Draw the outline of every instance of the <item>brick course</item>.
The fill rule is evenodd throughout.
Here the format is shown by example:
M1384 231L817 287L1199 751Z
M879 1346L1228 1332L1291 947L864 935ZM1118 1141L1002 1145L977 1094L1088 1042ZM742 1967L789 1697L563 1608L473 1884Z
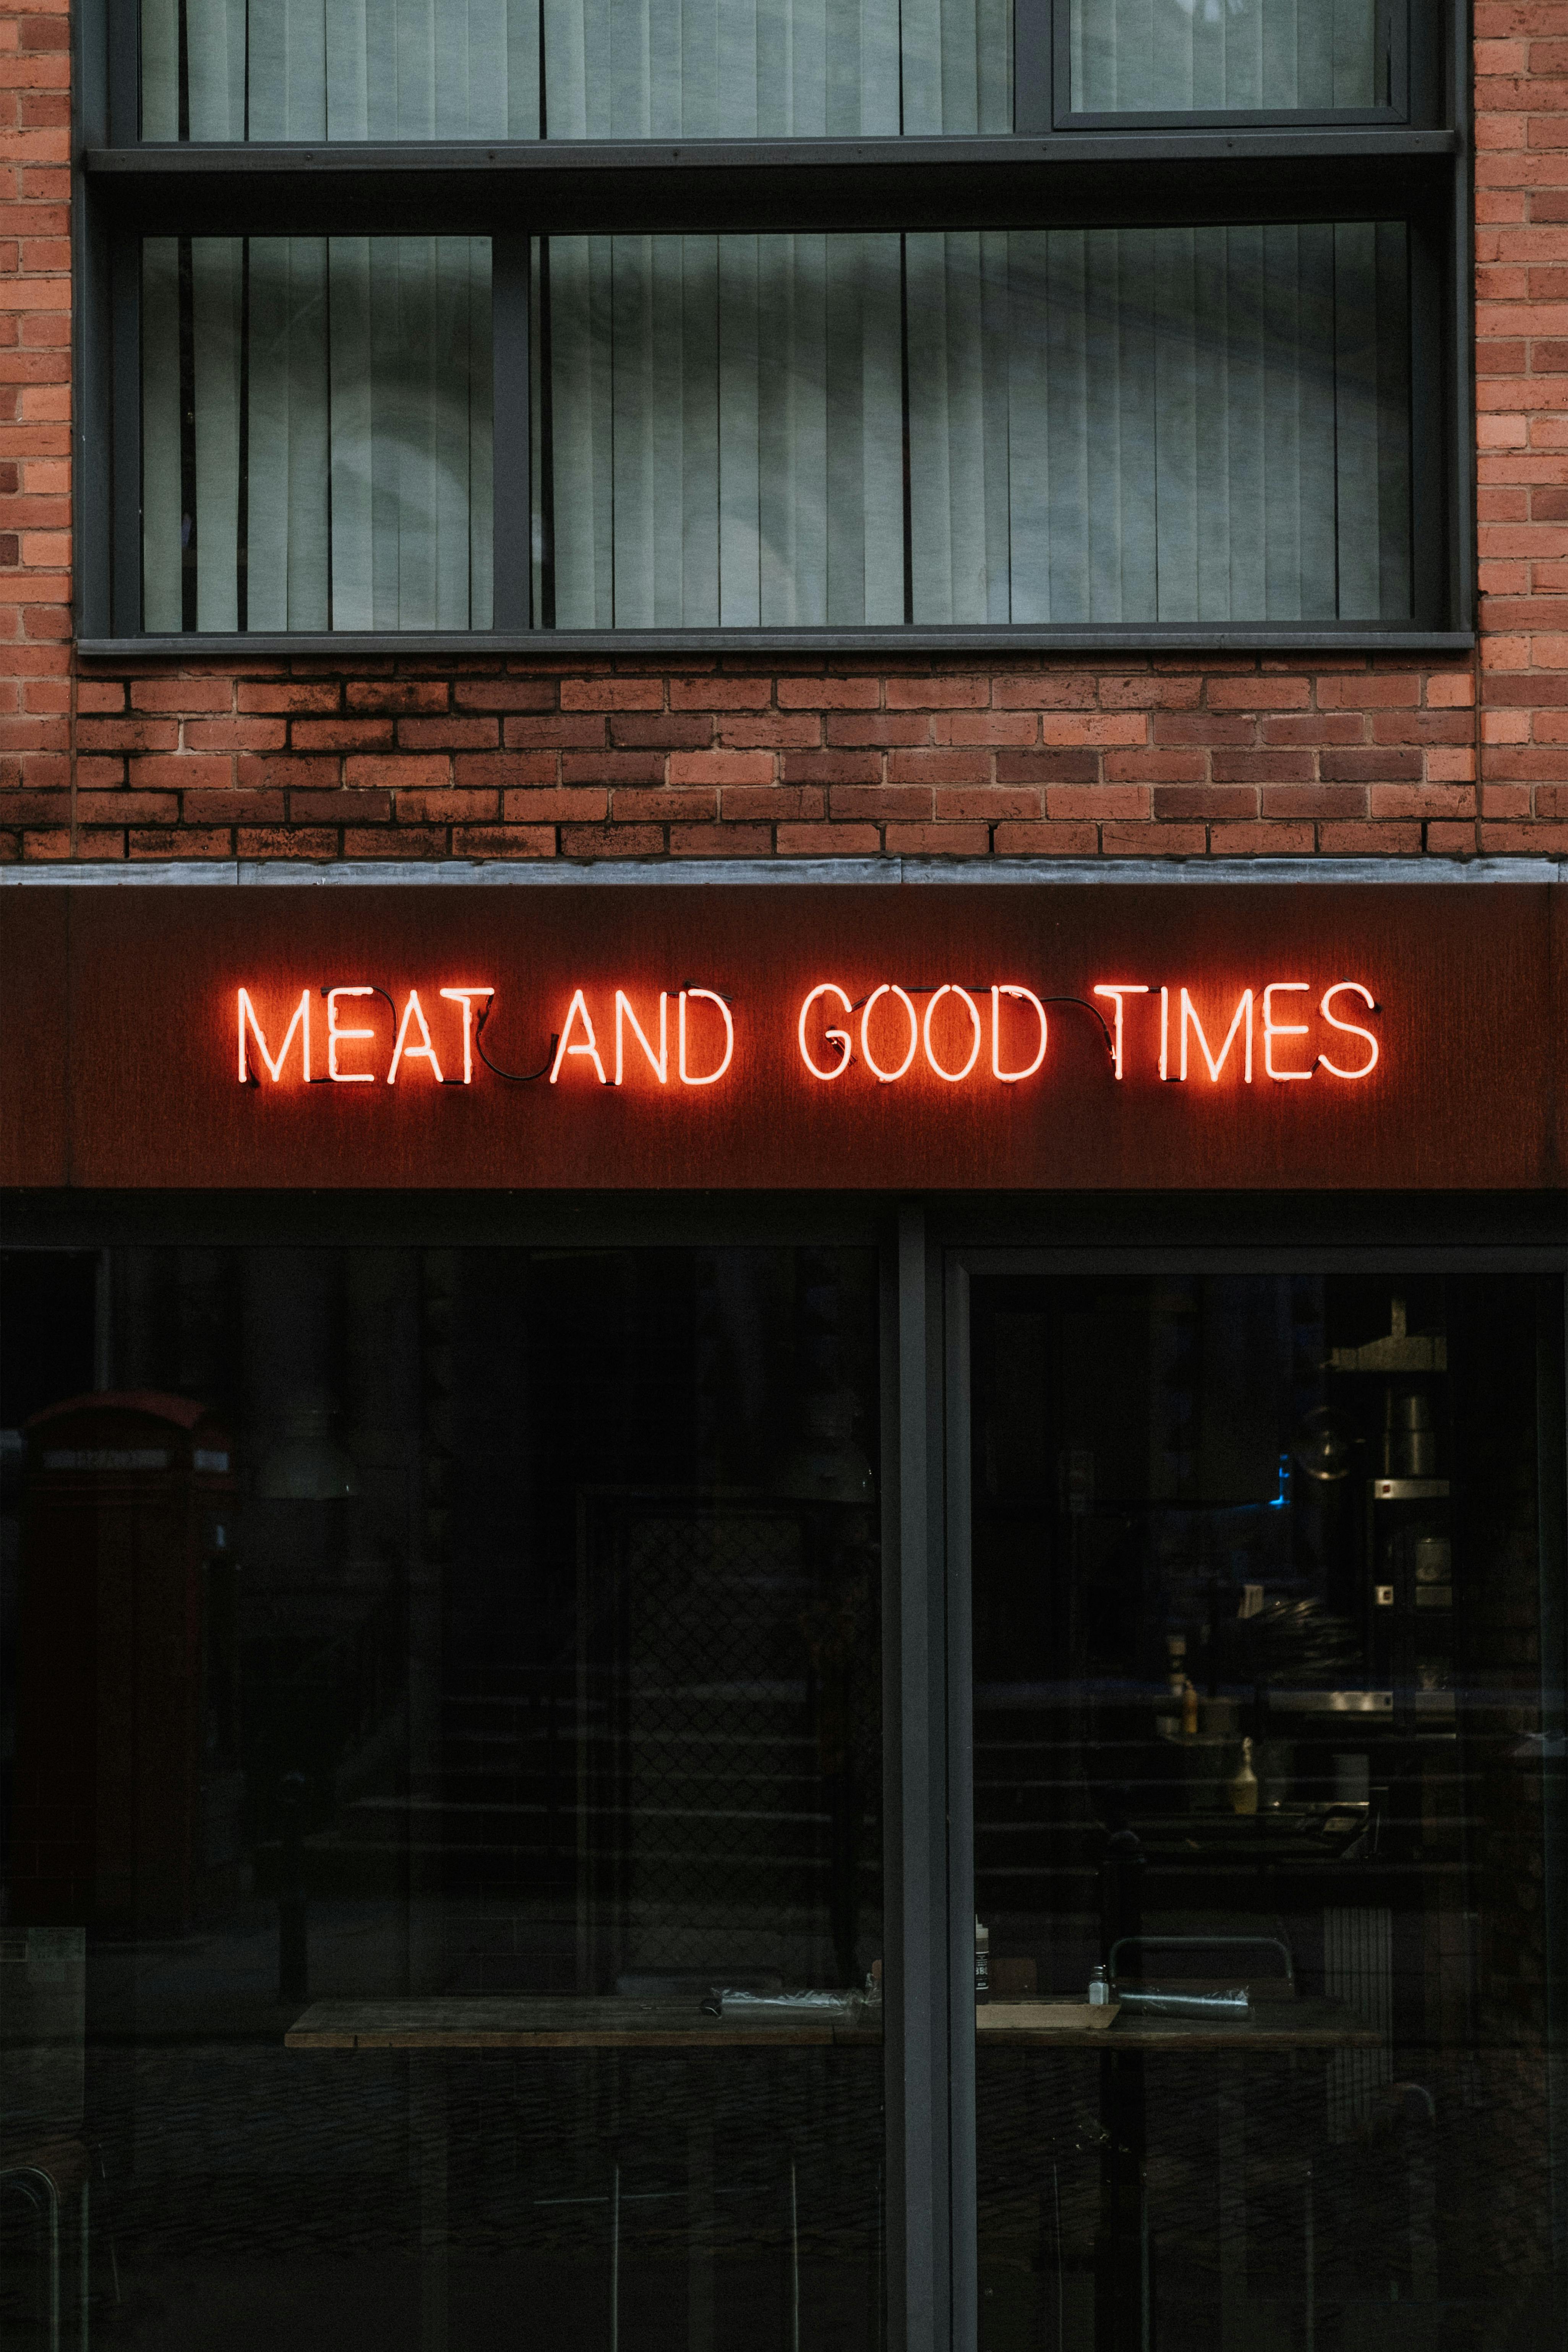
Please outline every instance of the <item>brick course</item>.
M112 668L75 660L70 641L68 17L65 0L29 0L0 19L0 862L68 858L619 857L861 855L1086 856L1568 855L1568 7L1478 0L1475 14L1479 650L1474 663L1281 657L996 656L989 660L576 662L550 657L211 662Z

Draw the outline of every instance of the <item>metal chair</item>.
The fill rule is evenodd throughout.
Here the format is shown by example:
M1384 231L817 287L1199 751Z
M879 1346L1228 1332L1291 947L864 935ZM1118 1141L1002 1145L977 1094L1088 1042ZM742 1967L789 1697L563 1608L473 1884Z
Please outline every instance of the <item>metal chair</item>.
M79 2341L81 2352L89 2352L90 2315L89 2294L90 2273L89 2214L90 2156L81 2140L70 2139L28 2148L6 2150L0 2158L0 2189L13 2185L44 2220L47 2284L47 2352L62 2352L62 2317L61 2202L73 2192L78 2198Z

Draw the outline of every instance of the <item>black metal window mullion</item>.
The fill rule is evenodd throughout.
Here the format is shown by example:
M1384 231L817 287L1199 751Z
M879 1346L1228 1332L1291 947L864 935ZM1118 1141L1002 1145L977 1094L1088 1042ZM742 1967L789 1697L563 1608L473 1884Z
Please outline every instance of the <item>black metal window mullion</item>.
M894 1874L889 1889L887 2107L889 2137L888 2341L904 2352L953 2352L953 2307L950 1941L947 1767L947 1652L944 1556L941 1273L920 1205L900 1208L884 1301L893 1393L887 1416L893 1509L885 1515L890 1566L885 1642L887 1841Z
M111 236L109 275L111 425L108 437L111 450L112 528L109 585L112 628L116 635L136 635L142 621L142 241L133 230L124 230Z
M496 631L522 632L536 625L531 607L532 519L530 316L530 241L526 234L498 235L491 240L493 614L492 625Z
M971 1507L971 1438L970 1276L960 1253L949 1250L932 1265L943 1266L942 1370L948 1733L946 1771L948 1833L950 2109L952 2300L952 2352L976 2352L979 2297L974 1968L976 1901L973 1783L973 1706Z

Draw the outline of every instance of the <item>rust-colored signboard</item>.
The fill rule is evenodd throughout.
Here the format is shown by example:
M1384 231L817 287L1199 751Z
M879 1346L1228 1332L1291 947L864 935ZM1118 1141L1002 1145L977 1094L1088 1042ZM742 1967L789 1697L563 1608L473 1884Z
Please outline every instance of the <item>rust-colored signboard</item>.
M47 889L4 894L4 1181L31 1187L1542 1188L1564 1184L1568 953L1552 886L1480 887L910 886Z

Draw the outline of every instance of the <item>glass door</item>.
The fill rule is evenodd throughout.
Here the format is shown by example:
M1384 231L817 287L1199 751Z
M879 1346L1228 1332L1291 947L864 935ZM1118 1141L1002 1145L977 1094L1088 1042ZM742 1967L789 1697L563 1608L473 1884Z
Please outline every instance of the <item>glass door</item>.
M1508 2352L1561 2342L1563 2114L1557 2053L1563 1963L1562 1285L1524 1276L1061 1274L976 1257L968 1277L967 1521L968 1658L959 1698L973 1705L974 2322L980 2352Z

